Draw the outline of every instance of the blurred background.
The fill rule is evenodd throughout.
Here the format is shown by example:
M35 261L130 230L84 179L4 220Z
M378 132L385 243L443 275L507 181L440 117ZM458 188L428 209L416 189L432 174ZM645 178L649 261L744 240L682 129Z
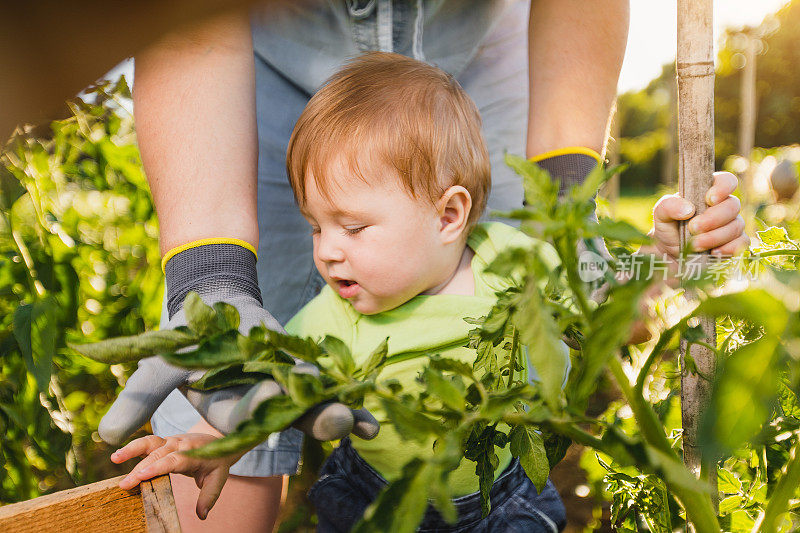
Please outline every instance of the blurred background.
M19 128L0 154L0 485L0 504L15 502L127 472L107 459L112 450L97 437L97 424L132 369L122 365L110 367L68 354L66 341L87 342L156 328L159 322L163 285L158 244L158 225L136 145L130 89L134 64L128 59L69 103L65 119ZM774 225L784 227L789 238L800 239L798 188L800 155L800 2L727 0L716 2L716 165L739 175L749 233ZM599 214L627 220L646 231L651 224L651 209L661 195L678 190L675 60L675 3L632 0L630 35L607 156L611 164L625 164L624 170L600 192ZM552 474L571 514L570 531L609 528L603 468L576 446ZM292 481L293 490L283 517L282 531L303 530L309 516L302 503L303 489L320 458L318 450L308 461L304 476ZM611 389L593 401L597 417L624 410Z

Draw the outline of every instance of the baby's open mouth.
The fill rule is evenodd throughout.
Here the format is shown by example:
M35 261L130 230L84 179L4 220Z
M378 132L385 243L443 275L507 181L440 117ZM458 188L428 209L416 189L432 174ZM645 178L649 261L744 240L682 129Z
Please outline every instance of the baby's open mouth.
M340 297L347 299L355 296L359 289L358 283L352 280L336 280L337 287L337 291Z

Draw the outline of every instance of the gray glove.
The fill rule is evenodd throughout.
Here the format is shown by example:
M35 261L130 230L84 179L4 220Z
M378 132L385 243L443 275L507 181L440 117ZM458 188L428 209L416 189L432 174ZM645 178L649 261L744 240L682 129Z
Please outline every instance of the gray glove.
M563 198L573 186L581 185L592 170L601 163L593 156L583 152L562 153L541 159L533 158L537 165L549 172L552 177L560 180L558 198ZM596 237L592 239L593 248L604 260L613 260L613 256L609 252L602 237ZM592 291L590 298L599 303L606 301L609 288L608 283L604 283ZM577 247L578 256L589 250L583 240L579 240ZM599 221L594 208L588 219L595 222ZM597 193L596 191L591 203L596 207L595 197Z
M110 444L119 445L151 418L152 414L169 394L177 388L183 392L189 401L208 422L224 434L229 433L265 399L284 393L275 381L266 380L254 386L242 386L206 392L186 388L201 378L205 372L172 366L159 357L155 356L140 361L137 369L128 380L124 389L101 421L98 430L101 438ZM235 242L209 243L198 241L196 246L178 249L166 255L164 268L167 288L167 305L170 319L163 329L171 329L188 324L182 306L187 293L194 290L208 306L223 301L234 306L240 314L240 333L247 334L252 327L262 324L270 329L284 333L282 326L263 308L256 272L256 256L252 251ZM331 403L313 407L293 425L318 440L340 439L352 433L364 439L374 438L379 428L378 423L367 410L352 410L342 404ZM294 371L319 373L315 366L299 361Z

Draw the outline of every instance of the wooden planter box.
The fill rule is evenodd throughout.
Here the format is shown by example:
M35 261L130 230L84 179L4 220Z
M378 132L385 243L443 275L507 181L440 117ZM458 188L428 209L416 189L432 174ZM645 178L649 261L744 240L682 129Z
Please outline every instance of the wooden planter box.
M96 533L180 533L180 526L168 474L142 483L130 491L121 490L117 485L124 475L44 496L27 501L0 507L0 532L7 533L91 532Z

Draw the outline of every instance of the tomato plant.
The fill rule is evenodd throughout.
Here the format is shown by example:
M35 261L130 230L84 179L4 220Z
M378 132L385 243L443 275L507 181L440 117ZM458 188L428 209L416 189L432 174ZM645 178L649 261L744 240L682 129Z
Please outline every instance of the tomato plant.
M445 518L455 519L447 478L461 461L474 461L485 513L489 511L488 493L498 464L495 448L509 446L535 484L541 486L572 440L594 451L606 473L603 480L612 500L614 523L629 530L669 531L690 520L697 531L751 530L756 522L761 531L792 528L799 523L794 510L800 465L797 451L800 324L800 279L796 272L798 249L772 229L762 232L761 245L739 257L714 264L693 280L684 280L701 299L692 302L679 290L661 308L670 311L650 325L656 335L650 343L633 348L626 344L632 326L639 317L639 303L656 277L640 276L621 283L613 274L632 244L649 239L627 223L589 220L593 194L611 172L597 170L565 200L558 199L558 186L539 167L518 157L506 160L524 179L527 206L506 215L521 221L523 231L552 245L561 261L554 270L537 253L514 248L503 253L488 267L499 273L520 271L526 280L524 287L498 294L497 304L486 317L474 317L470 345L478 354L473 366L429 353L419 379L423 391L409 394L397 382L380 380L381 369L393 363L384 344L377 346L364 367L356 368L347 346L331 336L318 343L253 327L247 336L239 334L236 310L222 303L208 308L195 293L188 296L185 305L189 325L172 332L150 332L137 336L72 347L98 361L112 362L135 359L159 353L171 364L211 369L194 387L208 389L275 378L288 394L265 401L235 432L194 453L209 457L245 449L286 427L309 406L334 399L359 408L367 395L378 399L403 439L437 440L432 457L412 459L367 511L357 531L414 531L430 499ZM677 394L662 395L658 386L675 389L675 367L668 355L678 342L704 342L694 322L699 315L718 317L719 343L714 349L719 366L710 403L701 417L701 445L705 456L717 466L720 494L712 494L709 485L682 466L680 428L674 426ZM580 241L591 249L596 237L606 238L617 255L601 280L591 283L582 281L577 250ZM587 402L606 371L622 392L629 416L611 412L600 418L587 416ZM550 363L563 337L573 347L569 377L562 388L562 372ZM320 376L292 373L290 355L317 364L322 370ZM535 382L521 381L516 374L526 358L539 375ZM607 283L607 298L599 304L590 299L600 281ZM736 270L749 274L745 287L733 290ZM643 256L644 268L652 267L655 258ZM684 371L696 372L689 356ZM720 496L719 516L713 503Z
M124 77L115 83L104 82L88 90L84 100L69 102L71 116L42 129L18 131L0 154L0 371L0 430L4 436L0 448L0 504L22 500L47 492L109 477L111 462L97 458L108 454L96 434L97 423L123 382L127 370L122 366L111 367L76 356L65 347L68 340L101 339L138 332L158 325L162 288L157 241L158 227L149 189L141 168L131 117L123 108L130 95Z

